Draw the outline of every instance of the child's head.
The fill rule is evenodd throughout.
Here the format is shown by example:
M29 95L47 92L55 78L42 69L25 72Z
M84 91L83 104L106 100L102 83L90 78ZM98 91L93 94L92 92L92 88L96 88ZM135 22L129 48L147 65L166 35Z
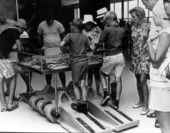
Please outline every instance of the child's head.
M83 27L83 24L82 19L78 18L74 18L76 19L73 19L70 23L71 32L81 32Z
M105 25L110 26L110 25L112 22L116 22L117 20L117 16L115 12L114 11L110 11L106 13L103 19L104 26Z

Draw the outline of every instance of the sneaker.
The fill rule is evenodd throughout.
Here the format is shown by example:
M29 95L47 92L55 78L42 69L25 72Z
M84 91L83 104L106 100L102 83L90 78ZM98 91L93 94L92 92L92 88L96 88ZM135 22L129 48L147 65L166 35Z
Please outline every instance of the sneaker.
M117 110L119 107L119 100L114 100L114 105Z
M104 98L103 99L101 103L101 106L106 106L106 104L107 104L109 100L111 100L110 96L108 95Z
M72 109L80 113L82 113L83 112L81 107L82 106L75 103L72 103L71 106Z

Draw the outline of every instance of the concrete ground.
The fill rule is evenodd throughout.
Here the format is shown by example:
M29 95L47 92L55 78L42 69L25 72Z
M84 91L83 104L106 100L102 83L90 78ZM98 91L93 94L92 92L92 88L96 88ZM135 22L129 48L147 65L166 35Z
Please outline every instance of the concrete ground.
M19 108L10 112L0 112L0 132L61 132L67 132L67 131L57 124L51 123L44 117L43 117L38 113L34 111L31 107L22 101L20 102L19 103ZM145 116L140 115L140 112L142 108L134 109L132 107L134 104L138 102L138 96L136 86L136 81L133 73L129 71L128 67L126 67L124 71L123 78L123 88L121 97L120 102L120 110L134 119L139 119L139 126L134 128L123 131L121 132L124 133L161 133L159 129L154 127L155 118L148 118ZM45 77L42 75L38 75L40 74L33 73L32 86L35 90L41 90L45 85ZM16 93L17 97L20 93L27 91L24 83L20 76L18 76L18 81ZM67 78L67 84L71 79L71 77L70 72L66 72ZM60 80L58 83L60 87L61 85ZM54 81L52 81L53 85L54 87Z

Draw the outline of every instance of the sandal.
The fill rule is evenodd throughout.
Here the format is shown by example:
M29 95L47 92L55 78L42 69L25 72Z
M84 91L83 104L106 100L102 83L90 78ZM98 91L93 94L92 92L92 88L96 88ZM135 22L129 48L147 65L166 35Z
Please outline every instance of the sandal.
M155 126L156 128L160 128L158 120L156 118L155 122Z
M142 110L140 114L142 115L146 115L149 111L150 110Z
M15 101L10 105L8 105L8 109L6 110L11 111L17 108L18 107L18 103L19 102Z
M155 112L150 112L152 113L148 113L147 116L149 118L156 118L156 116Z
M2 106L1 108L1 112L3 112L7 111L8 107L7 109L7 106Z
M134 109L139 108L143 106L143 104L140 104L138 103L133 106Z

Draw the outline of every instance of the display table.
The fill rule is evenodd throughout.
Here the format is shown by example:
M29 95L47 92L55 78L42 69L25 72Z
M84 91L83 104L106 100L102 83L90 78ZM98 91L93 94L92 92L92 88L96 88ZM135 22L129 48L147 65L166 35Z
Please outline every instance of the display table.
M20 52L19 55L20 62L17 63L17 65L23 69L27 70L29 74L29 78L30 76L30 72L33 72L44 75L47 74L51 74L54 76L54 80L55 98L56 108L56 112L58 112L58 98L57 93L58 89L57 84L57 73L62 72L69 71L71 70L69 64L70 59L69 54L60 54L49 56L45 56L32 54L28 53ZM102 60L101 56L93 56L92 53L88 53L88 67L91 68L97 67L102 65ZM25 101L29 103L28 100L33 94L34 93L23 93L22 96ZM29 82L29 86L31 86L30 84L30 80Z

